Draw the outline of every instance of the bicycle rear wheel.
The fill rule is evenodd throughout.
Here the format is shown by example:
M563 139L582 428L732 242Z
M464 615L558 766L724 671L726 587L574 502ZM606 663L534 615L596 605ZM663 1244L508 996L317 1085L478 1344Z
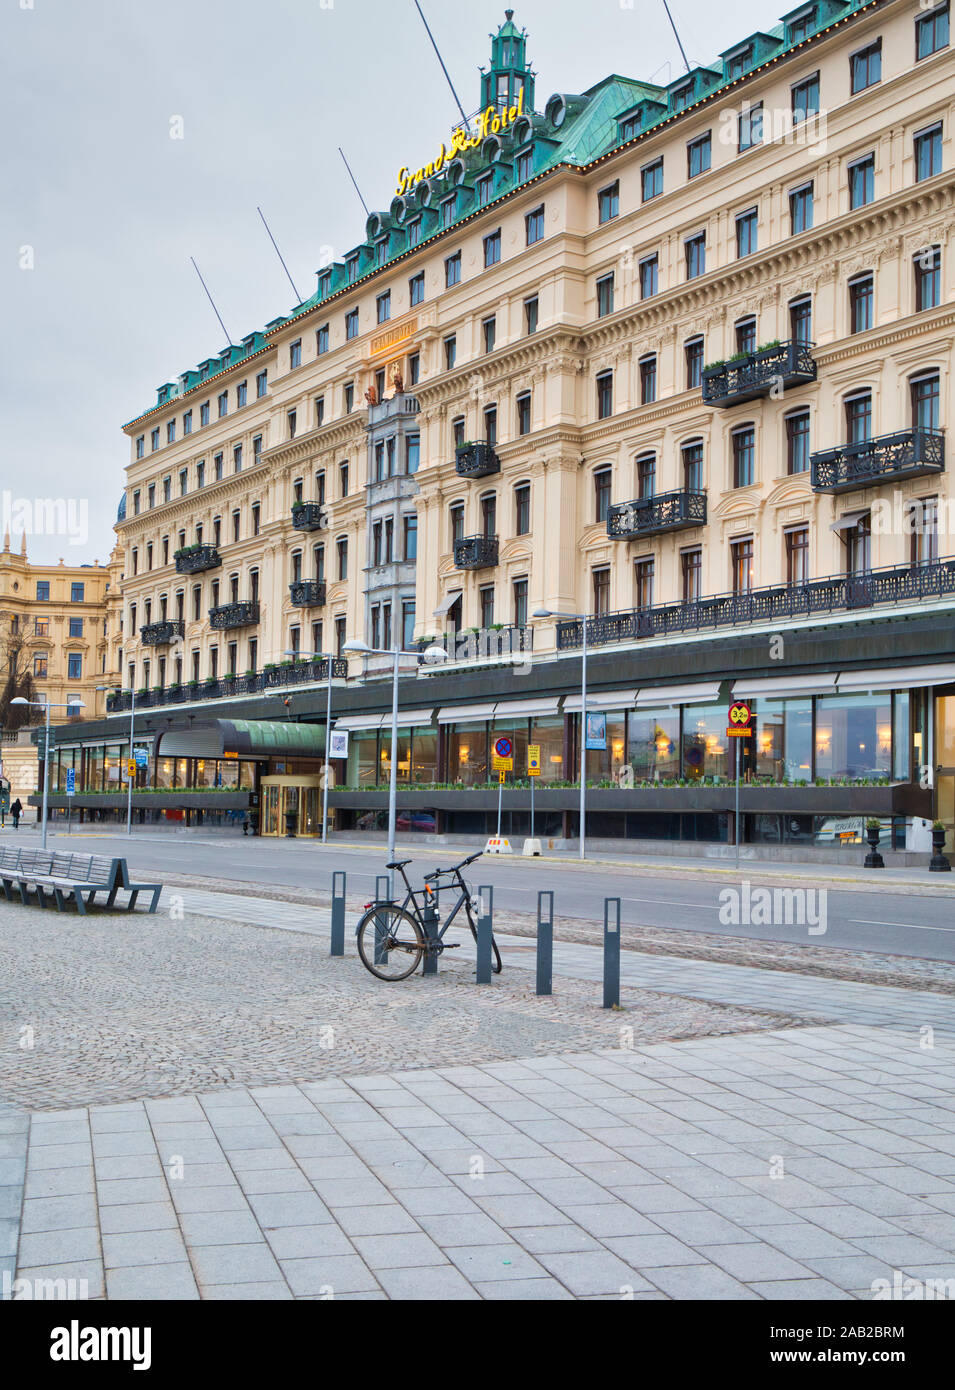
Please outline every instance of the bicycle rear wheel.
M412 975L423 958L425 945L423 935L415 918L404 909L395 905L384 904L370 907L361 920L357 930L358 951L363 964L377 978L390 982L402 980Z

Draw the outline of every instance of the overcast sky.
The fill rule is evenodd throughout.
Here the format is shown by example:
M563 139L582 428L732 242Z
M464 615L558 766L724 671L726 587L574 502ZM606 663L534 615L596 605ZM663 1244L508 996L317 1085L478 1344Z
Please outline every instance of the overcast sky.
M195 255L233 341L292 308L295 299L255 210L261 204L303 299L313 293L323 246L330 246L337 257L361 240L365 216L338 154L341 144L369 207L388 209L400 166L423 163L454 124L456 109L412 0L5 0L0 13L4 113L2 332L3 453L0 460L0 529L21 498L74 498L89 503L86 543L70 544L64 536L27 535L28 553L33 560L103 561L115 540L113 529L128 454L120 426L155 404L155 389L226 345L188 258ZM614 71L637 78L671 81L683 69L661 0L522 0L514 20L529 30L528 57L537 73L537 109L553 91L579 92ZM504 20L504 4L491 0L421 0L467 113L479 106L478 66L488 61L488 34ZM785 6L764 0L670 0L691 63L709 60L737 39L776 23ZM71 532L82 542L79 509Z

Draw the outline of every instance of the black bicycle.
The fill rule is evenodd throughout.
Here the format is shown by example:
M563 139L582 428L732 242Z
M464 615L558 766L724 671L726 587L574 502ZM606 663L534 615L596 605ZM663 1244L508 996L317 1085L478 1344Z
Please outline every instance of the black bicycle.
M427 954L437 955L461 943L444 944L443 939L462 906L472 935L477 942L476 911L469 886L460 872L482 856L480 851L452 868L439 869L424 877L424 888L414 891L404 870L411 860L395 862L385 867L400 872L408 892L401 904L390 900L370 903L357 928L357 941L360 958L368 970L378 978L387 981L397 981L410 977ZM440 892L459 891L457 901L439 930L438 909ZM492 970L501 974L502 960L492 934Z

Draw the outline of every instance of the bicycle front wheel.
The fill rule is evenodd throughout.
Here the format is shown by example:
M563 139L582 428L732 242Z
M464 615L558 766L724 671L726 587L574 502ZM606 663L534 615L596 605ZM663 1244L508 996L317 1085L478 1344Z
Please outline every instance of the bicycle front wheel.
M425 945L423 935L415 918L404 909L395 905L383 904L370 907L360 922L357 932L357 941L360 958L367 969L378 978L387 981L399 981L412 975L423 958Z

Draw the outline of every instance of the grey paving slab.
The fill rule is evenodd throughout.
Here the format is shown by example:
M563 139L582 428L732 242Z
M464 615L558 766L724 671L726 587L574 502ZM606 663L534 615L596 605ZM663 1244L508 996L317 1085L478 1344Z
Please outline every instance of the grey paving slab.
M164 1265L135 1266L113 1269L107 1272L106 1283L108 1299L115 1300L195 1301L200 1297L191 1266L186 1260Z

